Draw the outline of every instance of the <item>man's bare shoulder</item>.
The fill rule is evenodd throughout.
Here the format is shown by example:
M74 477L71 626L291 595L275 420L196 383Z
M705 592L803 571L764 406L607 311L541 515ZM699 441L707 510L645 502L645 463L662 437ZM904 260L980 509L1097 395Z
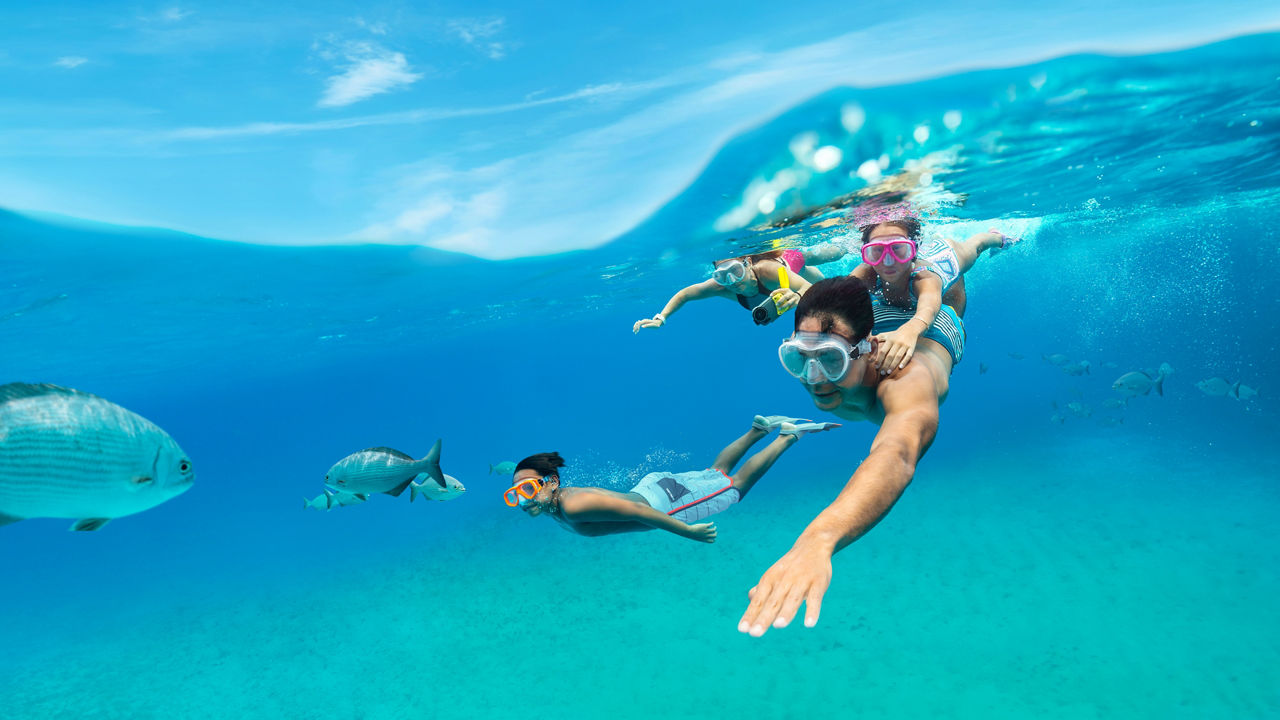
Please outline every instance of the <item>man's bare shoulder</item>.
M921 337L915 354L905 368L900 369L881 380L876 389L876 395L879 405L888 413L903 403L910 405L922 402L936 406L944 399L949 390L949 378L951 367L950 355L940 343Z

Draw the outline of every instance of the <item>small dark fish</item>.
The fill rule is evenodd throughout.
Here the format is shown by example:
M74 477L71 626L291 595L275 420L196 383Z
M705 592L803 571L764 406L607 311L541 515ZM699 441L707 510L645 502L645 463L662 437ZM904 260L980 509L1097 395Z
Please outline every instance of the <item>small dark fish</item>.
M979 375L984 374L988 371L989 367L986 363L981 363L980 361L979 366Z
M1015 360L1021 360L1025 357L1023 354L1015 352L1008 352L1007 355L1011 358Z

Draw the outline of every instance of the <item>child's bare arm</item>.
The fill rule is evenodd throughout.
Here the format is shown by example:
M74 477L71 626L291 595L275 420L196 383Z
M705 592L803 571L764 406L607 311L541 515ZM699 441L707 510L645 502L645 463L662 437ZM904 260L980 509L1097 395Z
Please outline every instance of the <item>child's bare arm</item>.
M698 300L725 294L720 285L713 280L708 280L688 286L675 293L659 313L652 318L641 319L633 325L633 332L637 332L643 328L651 328L663 326L669 316L675 312L687 302L694 300Z
M856 266L849 274L858 279L870 290L875 288L876 275L873 267L864 262Z
M667 531L688 538L705 542L713 542L715 538L714 523L689 525L655 509L647 504L633 501L617 496L591 492L579 492L564 500L561 508L566 517L576 522L638 522L653 528Z
M916 272L911 280L913 292L916 297L916 311L913 317L897 329L880 335L881 346L876 358L877 367L884 374L889 374L906 366L914 354L919 338L931 327L939 312L942 304L941 281L935 273L928 271Z

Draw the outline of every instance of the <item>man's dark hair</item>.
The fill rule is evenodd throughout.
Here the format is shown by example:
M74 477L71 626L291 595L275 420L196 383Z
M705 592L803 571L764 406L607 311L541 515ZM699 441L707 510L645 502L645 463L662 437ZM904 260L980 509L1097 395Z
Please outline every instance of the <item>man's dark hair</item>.
M795 313L795 325L798 330L802 320L811 317L821 322L821 332L831 332L836 319L842 320L850 325L853 331L852 341L857 342L870 334L874 323L873 311L869 291L858 278L846 275L824 279L810 286L797 305Z
M525 469L534 469L543 477L560 475L558 470L567 464L558 452L550 452L532 455L520 461L515 468L515 472Z
M888 225L903 230L911 240L919 241L921 233L921 224L913 218L907 218L899 220L893 220L880 223L875 223L861 227L862 235L861 240L863 244L867 243L873 230L879 225Z

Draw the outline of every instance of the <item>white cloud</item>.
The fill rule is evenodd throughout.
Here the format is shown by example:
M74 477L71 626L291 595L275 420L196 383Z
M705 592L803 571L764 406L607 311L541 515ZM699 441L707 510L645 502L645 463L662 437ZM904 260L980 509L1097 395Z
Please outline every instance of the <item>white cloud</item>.
M58 67L69 69L73 69L88 62L88 58L77 56L64 56L58 58L53 64Z
M191 16L194 12L181 9L175 6L163 10L160 14L160 19L166 22L177 22L187 17Z
M217 127L188 127L167 131L151 139L163 141L195 141L343 130L372 126L413 124L464 117L473 117L502 114L548 105L613 94L632 92L644 92L659 86L651 83L631 84L610 83L602 85L588 86L567 94L557 96L499 105L468 108L440 108L422 109L313 122L258 122L235 126Z
M505 24L505 18L490 18L486 19L458 19L448 22L449 31L466 43L486 54L491 59L498 60L503 58L509 48L508 44L489 39L500 33Z
M354 22L357 26L362 28L375 35L385 35L389 32L385 23L379 22L374 23L367 21L361 17L357 17Z
M318 103L318 107L341 107L412 84L423 77L420 73L412 72L404 55L370 42L352 42L345 45L342 51L345 62L345 71L328 79L325 91Z
M389 222L371 225L356 235L356 239L378 242L398 241L405 242L405 236L421 236L433 224L452 213L455 207L455 201L447 195L432 195L422 199L415 205L403 211L399 215Z

